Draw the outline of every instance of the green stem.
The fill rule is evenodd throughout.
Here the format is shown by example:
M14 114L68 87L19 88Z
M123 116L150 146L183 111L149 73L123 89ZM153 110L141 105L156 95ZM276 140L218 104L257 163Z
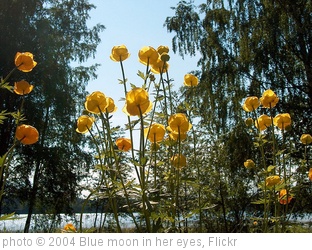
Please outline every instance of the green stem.
M174 113L173 112L173 108L172 95L171 91L170 80L168 71L167 69L166 74L168 86L169 97L170 103L170 114Z
M134 144L133 135L133 129L131 124L131 120L129 115L127 115L127 120L129 129L129 133L131 142L131 145L135 145ZM123 64L121 60L120 59L120 64L121 68L123 81L124 91L125 97L127 94L126 79ZM134 166L135 170L137 176L140 183L140 187L142 185L141 182L140 177L139 179L140 174L139 173L138 168L135 164ZM133 161L135 161L135 157L134 150L133 146L131 148L131 153Z
M88 130L94 142L94 144L99 155L99 159L101 168L101 178L96 188L92 191L90 193L86 198L82 206L81 212L80 215L80 222L79 226L80 228L80 232L82 232L82 219L84 211L85 208L89 200L93 195L99 191L101 186L104 181L104 173L103 168L104 164L103 164L101 155L101 151L97 142L96 141L95 137L90 129L87 127Z
M111 145L111 149L110 151L114 160L116 168L117 174L120 180L125 196L129 211L131 217L135 225L138 230L140 229L139 225L138 225L132 210L129 195L126 186L123 179L120 167L120 163L119 158L116 153L113 147L114 142L111 136L111 130L109 120L109 114L110 113L106 112L104 117L102 112L101 115L102 119L105 119L106 123L105 124L106 127L109 144Z
M147 229L147 232L153 232L151 231L150 218L150 214L148 200L146 194L147 189L145 175L145 170L146 162L145 155L144 126L144 121L142 112L140 106L138 106L138 107L140 114L140 147L139 154L140 160L139 158L140 164L140 177L141 181L142 201L142 207Z
M0 87L4 84L6 83L6 82L13 73L17 68L16 66L15 68L13 68L1 82Z
M265 173L264 182L264 187L263 194L264 204L263 213L264 211L263 218L263 232L267 232L268 224L268 218L269 206L269 201L267 200L268 190L266 183L266 179L268 176L266 163L266 159L264 149L264 142L262 138L261 132L259 124L257 117L256 111L254 108L253 112L255 119L257 129L258 133L258 139L259 149L261 156L262 163L263 169Z
M10 157L14 149L18 142L19 141L15 141L14 143L6 153L1 158L0 175L0 179L2 179L2 184L0 192L0 198L1 200L4 193L4 189L6 181L6 177L4 177L4 175L5 169L9 167L10 163L11 157ZM7 161L8 157L10 159Z

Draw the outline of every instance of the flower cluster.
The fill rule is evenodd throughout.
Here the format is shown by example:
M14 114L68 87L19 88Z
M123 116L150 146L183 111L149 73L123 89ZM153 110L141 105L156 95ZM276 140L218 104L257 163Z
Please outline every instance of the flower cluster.
M7 76L3 80L1 77L0 85L0 89L5 89L10 91L22 97L20 108L16 111L6 112L1 111L0 124L2 124L3 120L7 119L7 115L11 115L15 120L15 124L17 125L15 129L15 138L12 146L11 145L3 156L1 154L0 169L0 178L2 181L0 192L0 198L1 200L4 193L5 186L4 183L5 183L8 175L9 175L10 165L14 148L20 143L26 145L31 145L37 142L39 138L39 133L36 128L32 126L27 124L23 124L25 119L23 115L23 105L26 95L30 94L33 90L34 86L28 82L24 80L16 81L12 87L9 82L7 82L16 69L26 73L32 71L37 64L32 53L28 52L17 52L14 59L15 66ZM4 217L6 219L10 218L4 216L0 218L1 221Z
M276 106L279 100L278 96L270 89L269 89L265 91L264 92L261 98L259 98L256 96L251 96L246 98L243 105L243 109L247 112L255 112L258 107L260 107L261 104L263 108L273 109ZM288 130L291 124L291 118L289 113L283 113L276 115L273 119L273 125L277 126L278 128L282 130ZM272 125L272 121L271 117L265 114L262 114L257 118L255 122L255 126L261 131L265 130L266 129ZM251 124L251 118L248 118L248 120L246 120L246 124Z
M164 138L167 131L170 138L176 141L179 140L185 140L188 132L192 126L189 122L185 114L178 113L171 115L168 119L168 125L166 128L163 124L154 123L144 129L144 135L152 143L160 143ZM136 116L140 117L148 114L153 109L153 102L150 100L148 91L143 87L133 87L130 91L126 92L125 104L122 110L127 116ZM138 58L139 62L149 67L154 74L158 74L166 72L169 68L169 63L168 63L170 56L168 55L169 49L167 46L160 46L156 49L150 46L145 46L138 51ZM86 97L85 106L86 111L92 114L99 115L102 113L111 113L115 112L117 108L114 103L113 99L105 96L105 94L99 91L95 91ZM113 46L110 56L111 61L122 62L130 57L130 53L125 45ZM96 119L89 115L83 114L78 118L76 131L80 133L85 133L91 130L91 128ZM133 142L127 138L120 138L115 142L119 150L126 151L130 150ZM188 87L196 87L199 82L198 78L192 74L185 74L184 79L184 85Z
M123 78L120 82L124 85L125 95L122 111L127 117L126 131L129 132L129 138L117 136L113 138L109 120L112 116L107 114L117 111L113 100L100 91L96 91L87 96L84 105L85 111L77 120L77 132L83 134L89 132L96 145L98 156L102 179L101 184L106 186L107 198L115 195L114 188L118 189L120 194L120 186L127 202L127 206L131 211L130 194L137 193L137 185L132 191L123 169L130 164L135 171L140 193L141 202L140 208L146 224L147 231L151 232L153 227L150 223L152 213L158 210L157 206L152 206L150 199L147 195L152 184L154 188L164 182L177 183L174 187L167 190L175 199L171 200L172 211L167 213L174 217L177 213L175 207L179 201L178 192L180 180L180 172L182 168L187 166L187 159L183 154L183 144L187 137L188 132L193 128L187 113L172 113L172 103L169 80L166 80L166 87L162 74L168 75L170 57L168 53L170 49L166 46L160 46L156 49L150 46L144 46L138 52L138 61L146 67L146 73L139 72L139 76L144 80L143 84L139 87L132 84L129 91L123 68L123 62L131 56L125 44L112 47L110 59L115 62L119 62L122 70ZM185 88L195 88L199 83L198 78L192 74L184 74L184 84ZM114 212L118 230L118 212L113 200L109 200L110 207ZM167 177L162 180L164 173L155 167L162 164L166 165ZM160 162L157 157L160 152L166 155ZM155 115L158 107L161 107L160 115ZM155 75L161 75L157 85ZM160 150L161 146L167 147L164 151ZM102 190L102 186L98 186L95 190ZM150 97L150 93L154 94L154 100ZM150 88L154 84L154 93ZM131 154L123 154L129 150ZM140 134L134 135L134 131ZM137 219L133 218L135 224ZM138 148L134 147L138 143Z
M251 169L258 170L258 175L260 182L258 185L262 190L263 199L256 202L256 204L263 204L264 208L263 229L265 232L268 228L271 205L274 204L274 216L280 216L281 219L276 221L276 225L279 223L285 223L288 207L295 197L293 190L297 188L292 178L294 174L286 165L287 154L286 147L286 133L291 130L292 120L289 113L281 113L274 116L273 108L278 104L279 98L275 92L270 89L264 91L261 97L253 96L247 97L244 102L242 107L247 113L251 113L254 117L248 117L245 121L246 126L250 128L254 125L258 133L255 137L255 146L260 149L260 157L258 165L251 159L247 159L244 163L245 169ZM309 134L302 134L299 141L306 147L312 143L312 136ZM260 107L269 111L269 115L264 113L257 117L257 109ZM308 168L307 178L312 181L312 168ZM285 209L278 208L278 204L283 205ZM278 127L278 132L274 129ZM282 215L278 214L283 211ZM291 164L289 160L287 164Z
M36 143L39 137L39 134L36 128L30 125L25 124L21 124L22 120L21 116L14 116L18 118L16 122L18 125L15 134L15 138L21 143L26 145L30 145ZM3 87L10 76L16 69L26 73L32 71L37 64L32 53L28 52L17 52L14 59L15 67L12 72L6 76L1 82L1 87ZM18 95L22 96L22 98L29 94L34 90L34 86L25 80L21 80L14 83L13 92ZM19 110L17 114L21 114L23 110Z

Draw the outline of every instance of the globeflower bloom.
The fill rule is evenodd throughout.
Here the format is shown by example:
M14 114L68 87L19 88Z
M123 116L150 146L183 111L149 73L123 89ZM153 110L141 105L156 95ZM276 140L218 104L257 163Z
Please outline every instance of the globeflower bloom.
M76 228L75 227L72 223L69 223L65 225L63 229L63 232L67 232L65 233L72 232L72 233L76 232Z
M134 88L126 94L126 103L123 109L123 110L127 115L132 116L138 116L143 115L149 112L152 108L152 103L149 99L149 97L148 93L145 89L137 87L135 88Z
M169 68L169 64L165 61L162 60L158 58L155 62L151 63L151 70L154 74L158 74L167 72L167 71Z
M281 191L280 189L279 196L279 200L280 204L285 205L290 203L293 198L287 191L286 189L282 189Z
M243 107L243 109L247 112L251 112L255 110L260 106L260 102L258 98L259 97L253 96L251 96L246 98L244 103L242 107Z
M115 106L114 100L110 97L106 97L107 104L106 111L108 113L114 113L117 109L116 104Z
M279 99L275 93L270 89L265 91L264 92L261 98L260 97L260 101L263 107L267 108L271 108L275 107L279 100Z
M267 115L264 114L260 116L255 122L255 126L261 131L262 131L266 129L270 126L271 126L272 122L270 117Z
M170 132L171 131L182 134L188 132L192 127L193 126L189 123L187 118L185 114L181 113L177 113L170 116L168 122Z
M144 47L140 49L138 54L139 58L139 62L145 65L149 65L154 64L156 63L158 58L159 58L159 54L158 53L153 47L149 46L144 46Z
M309 134L302 134L300 138L300 140L303 144L308 145L312 143L312 136Z
M100 114L102 112L106 112L106 109L108 105L107 99L105 95L101 92L100 91L96 91L87 96L85 103L85 107L88 112L96 114Z
M173 131L172 130L168 125L167 129L169 133L169 137L173 140L176 141L180 140L181 141L185 140L187 137L187 132L183 133L180 133Z
M127 138L118 138L115 143L116 143L117 148L122 151L126 152L130 150L132 147L131 140Z
M110 59L116 62L123 61L130 57L130 53L128 51L127 47L124 45L118 45L120 46L115 46L113 47L111 52Z
M16 82L14 84L14 92L19 95L24 95L28 94L33 90L34 86L28 83L27 81L23 80L22 81Z
M157 53L158 51L159 55L162 55L164 53L169 53L169 48L170 47L161 45L157 48Z
M25 52L21 53L22 52L17 52L15 56L15 64L17 68L18 69L23 72L28 72L32 71L32 69L37 65L37 61L36 63L33 58L33 54L29 52Z
M308 177L311 182L312 180L312 168L310 168L308 173Z
M188 87L196 87L198 84L198 79L195 75L191 74L185 74L184 79L184 85Z
M87 115L83 115L79 117L77 121L77 125L76 132L83 134L88 132L91 128L95 120L94 118Z
M186 157L183 155L181 154L177 155L179 154L172 156L171 159L171 164L178 169L180 169L186 166Z
M291 125L291 118L289 114L290 113L282 113L284 114L279 114L274 117L273 120L273 124L279 128L279 129L284 130Z
M271 176L270 176L266 178L266 186L268 187L272 187L279 183L280 183L281 180L279 176L275 175Z
M254 168L255 166L255 164L253 160L249 159L248 159L244 162L244 166L248 169Z
M157 123L155 123L150 126L150 127L145 129L145 135L149 140L150 142L155 143L162 141L164 137L166 130L164 125Z
M18 126L16 130L15 136L17 140L19 140L22 144L26 145L30 145L35 143L37 142L39 138L39 134L36 128L32 126L23 124L19 126Z

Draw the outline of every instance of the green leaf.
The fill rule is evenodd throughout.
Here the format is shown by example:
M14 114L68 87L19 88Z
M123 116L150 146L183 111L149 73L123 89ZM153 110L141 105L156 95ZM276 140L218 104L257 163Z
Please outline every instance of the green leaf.
M137 75L144 80L145 80L145 74L141 71L139 69Z
M4 83L0 85L0 88L5 89L11 92L13 92L13 86L11 86L10 87L9 82L5 83Z
M124 80L126 81L121 80L123 79L118 79L120 85L121 84L127 84L125 83L129 80L127 79Z
M15 213L14 211L13 213L7 214L0 217L0 221L8 220L12 220L19 219L21 218L12 217L16 214Z
M137 87L135 84L130 83L131 89L133 89Z
M271 170L273 170L277 167L275 166L271 165L267 167L267 172L269 173L273 171Z
M160 161L158 162L157 162L156 166L158 167L164 165L166 163L164 161Z
M258 200L250 203L253 204L264 204L268 203L268 198L267 200L262 199Z
M3 124L3 121L8 118L6 117L8 116L12 113L6 112L6 110L2 111L0 113L0 124Z

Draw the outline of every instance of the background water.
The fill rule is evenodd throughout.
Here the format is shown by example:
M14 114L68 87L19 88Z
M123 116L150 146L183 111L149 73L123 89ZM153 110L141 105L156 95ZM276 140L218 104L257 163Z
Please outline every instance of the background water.
M72 216L61 214L59 218L53 219L51 215L44 215L36 214L32 216L30 232L52 232L59 231L63 228L66 223L71 223L78 229L80 226L80 214L76 214ZM111 214L104 214L88 213L84 213L82 219L82 224L83 228L89 229L95 227L99 228L99 227L103 226L106 228L112 227L114 224L114 220ZM14 220L10 220L0 221L0 232L23 232L26 220L27 215L22 214L14 216ZM131 218L125 215L122 215L119 220L122 228L130 228L134 227L134 223L133 223Z

